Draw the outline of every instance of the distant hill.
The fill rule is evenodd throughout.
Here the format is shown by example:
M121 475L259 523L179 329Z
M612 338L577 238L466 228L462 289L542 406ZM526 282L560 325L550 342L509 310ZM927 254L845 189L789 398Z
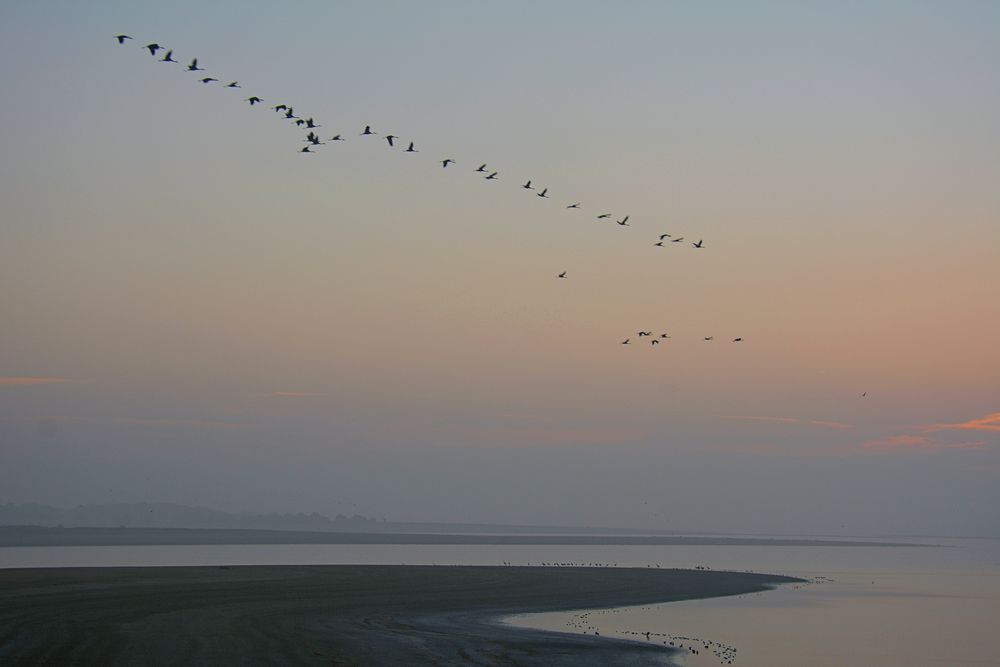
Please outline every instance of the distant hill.
M573 535L663 535L665 531L589 527L423 522L400 522L382 521L360 515L347 516L339 514L332 518L318 513L234 513L170 503L123 503L82 505L70 508L60 508L39 504L21 504L0 504L0 526L88 527L105 528L111 527L270 530L369 533L520 534ZM669 531L669 534L684 534L684 531Z

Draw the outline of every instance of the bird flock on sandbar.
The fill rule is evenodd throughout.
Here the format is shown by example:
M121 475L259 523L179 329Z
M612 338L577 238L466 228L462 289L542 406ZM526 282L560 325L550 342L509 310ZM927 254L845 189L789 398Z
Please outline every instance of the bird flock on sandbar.
M257 95L251 95L242 99L251 107L266 106L276 114L279 119L307 132L302 140L305 145L295 149L298 154L316 155L322 147L346 141L348 136L356 136L352 133L329 131L321 135L316 131L323 127L314 117L297 114L294 105L284 102L268 105L268 100ZM235 90L244 88L238 80L209 75L206 68L200 66L198 57L194 57L186 64L174 57L174 51L156 42L152 42L140 47L160 62L181 65L185 72L192 73L195 81L205 86L212 86ZM396 149L403 153L414 154L421 152L414 140L404 139L390 133L385 133L381 135L389 149ZM601 211L594 216L596 220L609 223L619 227L631 227L629 215L617 216L610 212ZM469 169L488 181L500 181L500 170L485 162ZM548 187L536 186L530 178L521 183L518 178L519 189L533 193L538 199L552 199ZM668 233L660 233L652 246L662 248L685 243L685 237ZM654 338L652 332L639 331L639 338L649 337L650 348L671 339L666 333ZM380 135L370 124L355 135L369 141ZM458 162L450 157L434 158L442 169L457 168ZM564 205L564 209L570 211L584 211L583 202L573 201ZM120 46L134 39L128 34L118 34L113 37ZM695 241L687 241L691 248L698 250L707 248L702 238ZM568 279L568 270L554 274L560 279ZM620 344L629 346L631 338L626 338ZM703 341L714 341L714 336L704 336ZM741 342L743 337L735 337L732 342Z

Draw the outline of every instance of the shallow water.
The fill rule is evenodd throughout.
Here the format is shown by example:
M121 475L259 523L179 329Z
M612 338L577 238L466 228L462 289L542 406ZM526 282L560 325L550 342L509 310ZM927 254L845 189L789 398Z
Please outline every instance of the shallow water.
M721 664L716 652L734 664L749 667L781 665L909 665L1000 665L1000 540L923 539L914 541L944 545L936 548L882 547L665 546L429 545L236 545L0 548L0 567L381 563L477 565L563 563L637 567L698 567L778 573L811 579L814 583L744 596L619 609L525 615L508 620L514 624L564 631L584 631L645 641L668 641L695 647L701 653L683 655L684 664L695 667Z

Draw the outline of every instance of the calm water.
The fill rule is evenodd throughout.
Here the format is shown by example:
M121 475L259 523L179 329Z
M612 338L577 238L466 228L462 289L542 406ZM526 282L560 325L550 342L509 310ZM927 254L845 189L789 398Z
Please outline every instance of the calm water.
M786 586L762 594L640 607L526 615L507 620L514 624L571 632L589 632L655 642L672 641L699 649L701 655L687 654L682 662L689 667L721 664L717 653L743 667L783 665L879 665L1000 665L1000 541L933 539L942 548L708 546L287 545L264 545L0 548L0 567L263 564L327 564L350 563L495 565L507 561L517 564L564 563L603 563L637 567L704 567L789 574L817 581L807 586Z

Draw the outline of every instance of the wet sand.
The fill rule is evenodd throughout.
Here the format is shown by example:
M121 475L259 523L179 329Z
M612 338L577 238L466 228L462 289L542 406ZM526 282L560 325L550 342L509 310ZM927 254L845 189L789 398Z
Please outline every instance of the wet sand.
M336 566L284 566L24 569L0 570L0 663L7 665L276 665L523 665L531 667L670 665L670 648L613 639L520 629L497 623L498 617L520 613L642 604L754 592L800 580L774 575L692 570L601 568L340 565Z

